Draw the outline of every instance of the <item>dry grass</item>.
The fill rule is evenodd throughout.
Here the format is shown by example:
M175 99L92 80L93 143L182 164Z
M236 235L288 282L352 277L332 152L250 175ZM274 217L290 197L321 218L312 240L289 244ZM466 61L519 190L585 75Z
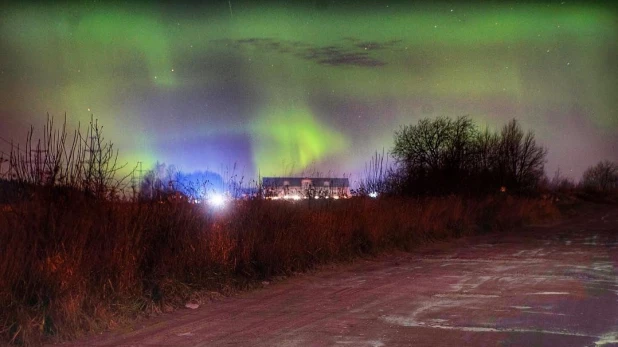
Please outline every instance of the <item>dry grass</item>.
M80 194L61 196L53 192L40 191L30 200L0 211L0 320L0 341L30 345L52 340L70 339L84 333L110 328L141 315L170 310L203 293L214 292L226 294L270 277L303 271L327 262L347 260L357 256L397 249L409 251L418 245L436 240L482 232L503 230L517 225L557 217L557 209L549 202L500 196L468 201L458 197L414 199L352 199L344 201L302 201L295 203L267 201L241 201L218 211L201 205L109 202L85 198Z

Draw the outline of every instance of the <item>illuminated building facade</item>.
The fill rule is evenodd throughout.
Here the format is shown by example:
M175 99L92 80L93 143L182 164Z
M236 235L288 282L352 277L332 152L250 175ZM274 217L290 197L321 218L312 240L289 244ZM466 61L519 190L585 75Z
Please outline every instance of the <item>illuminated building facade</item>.
M339 178L321 177L317 178L297 177L264 177L262 180L262 186L265 198L274 199L289 199L296 200L310 198L322 198L326 199L333 198L333 199L346 198L350 197L350 188L348 178Z

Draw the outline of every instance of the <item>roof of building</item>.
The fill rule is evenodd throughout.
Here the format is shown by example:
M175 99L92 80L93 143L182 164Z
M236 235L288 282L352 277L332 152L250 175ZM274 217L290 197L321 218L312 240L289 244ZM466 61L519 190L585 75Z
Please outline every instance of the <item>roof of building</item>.
M310 180L313 186L325 186L324 182L329 182L329 187L349 187L349 182L348 178L317 177L263 177L262 182L263 186L272 187L282 187L286 185L293 186L302 186L302 181L306 180Z

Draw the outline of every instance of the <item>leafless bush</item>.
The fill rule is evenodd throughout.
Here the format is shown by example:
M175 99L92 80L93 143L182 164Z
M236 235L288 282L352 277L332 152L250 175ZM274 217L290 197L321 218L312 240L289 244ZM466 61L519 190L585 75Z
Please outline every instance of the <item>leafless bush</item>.
M390 187L391 181L388 176L392 176L391 169L389 165L388 158L383 149L382 154L376 151L374 155L366 165L365 164L364 176L360 178L357 184L357 188L352 193L358 196L366 196L372 193L380 194L381 195L390 193Z
M31 188L40 187L62 187L82 192L90 196L102 199L116 198L123 190L127 176L119 179L115 176L126 165L118 165L118 153L111 142L106 142L102 134L102 128L95 119L91 120L83 134L79 125L70 136L67 129L66 116L62 124L57 128L54 123L54 118L48 115L47 121L43 129L42 138L34 139L34 126L28 131L24 145L16 144L11 147L5 179L18 184L25 185Z
M602 161L594 166L588 168L583 174L582 183L585 189L601 192L607 192L618 189L618 164L608 161Z

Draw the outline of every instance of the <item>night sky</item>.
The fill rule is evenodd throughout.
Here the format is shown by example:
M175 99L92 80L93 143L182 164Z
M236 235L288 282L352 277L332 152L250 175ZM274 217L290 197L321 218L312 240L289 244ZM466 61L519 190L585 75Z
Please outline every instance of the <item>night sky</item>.
M304 5L283 2L213 1L206 7L185 3L123 4L92 1L82 3L7 5L0 7L0 138L23 140L30 124L42 128L47 112L61 119L66 111L70 126L87 123L92 113L104 127L104 135L120 149L121 159L132 165L141 160L145 168L158 160L185 170L217 170L237 164L239 171L249 177L318 171L335 175L359 173L374 152L392 147L394 130L425 117L470 115L480 126L500 127L513 117L535 132L540 143L549 148L547 172L550 177L559 166L564 175L578 179L585 168L603 159L618 161L618 15L614 8L562 1L524 4L488 2L423 4L398 2L306 1ZM8 146L0 140L0 150L7 152Z

